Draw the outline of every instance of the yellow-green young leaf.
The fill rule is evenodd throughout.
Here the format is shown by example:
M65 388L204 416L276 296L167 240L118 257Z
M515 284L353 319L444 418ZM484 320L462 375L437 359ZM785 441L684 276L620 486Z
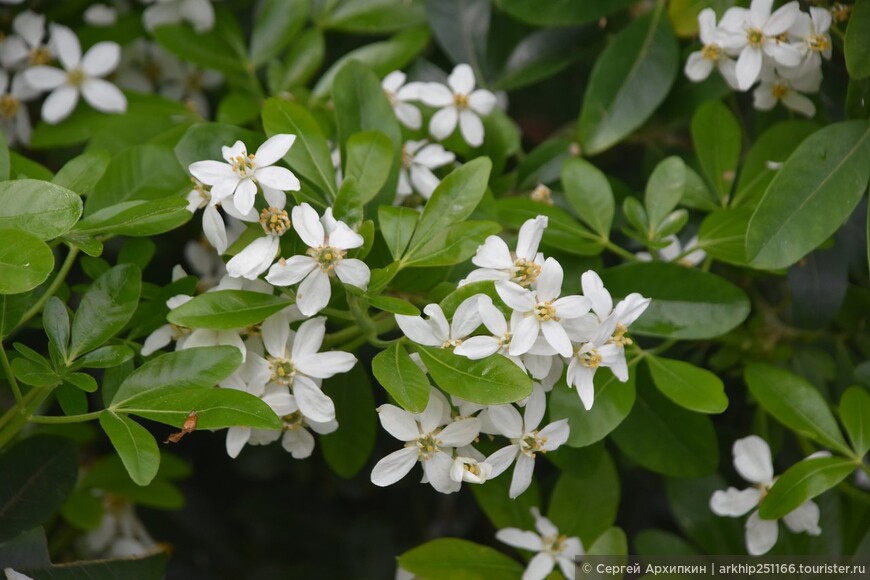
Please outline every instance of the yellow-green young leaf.
M785 426L820 443L826 447L847 455L851 453L830 410L827 402L813 385L804 379L789 372L767 364L750 364L745 371L745 380L753 396L764 409Z
M111 159L109 152L104 150L86 151L66 163L58 172L51 181L55 184L68 189L80 195L87 195L101 178L107 169Z
M645 357L653 380L658 389L673 402L689 410L704 413L721 413L728 407L728 399L724 392L724 385L721 379L713 373L686 362L651 356Z
M760 504L759 515L762 519L779 519L791 512L807 501L834 487L859 467L855 461L838 457L815 457L798 462L781 475Z
M676 34L681 37L692 37L697 35L699 31L698 22L698 15L705 8L709 7L714 9L717 15L721 16L725 10L735 4L735 0L671 0L668 5L668 14Z
M71 331L71 339L69 359L73 360L79 356L100 346L122 329L132 317L138 305L141 287L141 270L132 264L123 264L112 268L95 280L83 297L73 320Z
M150 201L128 201L116 204L93 213L78 223L72 233L82 236L97 234L108 234L141 237L152 236L172 230L184 224L192 218L192 214L186 209L187 203L183 197Z
M512 197L498 200L497 204L500 222L517 230L529 219L533 219L539 215L548 216L548 226L543 235L541 244L545 247L574 255L589 256L600 254L603 249L599 237L580 224L566 211L558 207L536 202L530 199L519 197Z
M43 241L33 234L19 230L9 229L0 229L0 294L17 294L26 292L38 286L47 279L54 266L54 256L50 248Z
M167 318L170 322L184 327L224 330L247 327L260 323L268 317L291 305L287 299L257 292L241 290L221 290L202 294L169 312Z
M840 418L845 428L857 457L863 457L870 449L870 395L864 387L854 386L847 389L841 397L839 409Z
M698 108L693 116L691 124L691 132L696 155L705 174L712 184L720 200L727 200L735 179L737 166L740 157L742 136L739 123L732 112L720 101L707 101Z
M870 76L870 35L870 0L857 0L853 7L846 32L844 46L846 66L850 76L854 79L860 79Z
M100 414L99 419L100 424L118 453L131 479L140 486L148 485L155 477L159 468L160 460L160 453L155 438L143 427L127 417L119 415L109 410L105 410Z
M524 569L518 562L497 550L465 540L453 538L440 538L426 543L402 554L399 558L399 566L421 578L432 580L453 580L461 578L463 580L517 580Z
M842 224L852 212L866 190L870 171L870 125L865 121L848 121L830 125L813 134L800 144L770 184L749 223L746 240L747 256L754 267L768 269L784 268L794 263L829 238Z
M552 493L547 514L562 534L579 537L584 546L589 546L615 522L620 496L620 483L617 471L609 454L605 450L594 465L585 469L580 473L563 472L557 481Z
M253 30L251 34L250 53L250 61L255 67L278 55L287 45L301 28L307 19L310 8L310 0L266 0L259 3L257 8Z
M80 197L64 187L43 181L26 179L0 182L0 229L13 228L28 232L42 240L50 240L67 232L75 225L82 212L82 202Z
M423 412L428 402L430 385L428 380L423 372L412 360L403 346L395 343L385 350L377 354L372 361L372 371L375 377L381 385L401 407L414 414Z
M378 131L367 131L351 135L348 139L346 146L346 159L344 165L344 173L345 179L351 178L356 180L359 201L364 204L373 199L387 181L394 163L394 149L391 141L386 135Z
M645 122L665 98L676 77L679 64L678 45L667 19L663 14L663 2L655 10L626 26L598 57L591 73L580 114L578 134L583 152L593 155L612 147Z
M496 4L515 18L526 23L538 26L567 26L595 21L632 3L632 0L598 0L591 2L579 2L575 0L540 0L531 3L526 0L496 0Z
M611 186L606 177L600 170L590 163L580 158L570 158L563 166L561 176L563 188L567 199L580 218L602 237L608 238L615 211L615 202Z
M552 391L549 409L551 420L567 418L571 427L567 445L574 447L584 447L600 441L618 427L629 414L635 403L636 396L635 373L631 372L627 383L621 383L611 372L597 372L594 379L595 394L593 407L586 411L575 389L569 387L561 380Z
M375 444L377 429L376 405L368 375L361 365L356 365L350 372L339 374L325 381L322 390L334 401L336 412L336 419L339 425L338 429L332 433L320 435L318 443L328 464L341 477L350 478L357 474L367 463Z
M369 296L367 295L363 298L373 307L383 311L391 313L412 316L420 316L420 310L411 303L406 300L389 296Z
M495 355L479 360L474 361L458 355L446 349L418 346L417 350L435 383L446 392L462 398L468 401L486 405L510 403L524 399L532 393L532 380L527 374L507 358L500 355Z

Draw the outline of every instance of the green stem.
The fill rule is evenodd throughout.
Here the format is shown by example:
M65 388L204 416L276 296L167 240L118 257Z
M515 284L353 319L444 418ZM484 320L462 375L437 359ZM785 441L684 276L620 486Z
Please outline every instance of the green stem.
M16 406L20 405L22 398L21 392L8 359L4 348L0 344L0 363L15 397L16 402Z
M12 332L16 331L41 312L47 302L57 291L66 278L80 250L72 245L67 256L48 288L32 307L26 311Z
M28 417L29 421L42 424L61 424L85 422L98 419L102 411L97 411L88 413L76 415L62 416L43 416L35 415Z
M322 345L323 348L330 347L357 337L363 332L357 325L350 326L325 336Z
M28 401L23 405L17 405L12 409L20 411L9 419L0 431L0 449L2 449L10 440L14 438L27 423L29 418L43 403L48 398L51 393L50 389L37 388L32 390L22 401Z
M602 237L598 239L604 246L608 250L630 261L636 262L640 259L632 253L624 249L607 239Z

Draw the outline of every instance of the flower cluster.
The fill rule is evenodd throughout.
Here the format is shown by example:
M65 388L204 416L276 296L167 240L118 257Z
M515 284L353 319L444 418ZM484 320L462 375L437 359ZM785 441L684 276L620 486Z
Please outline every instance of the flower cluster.
M535 521L536 532L514 528L507 528L499 530L496 535L496 539L515 548L535 552L523 575L523 580L543 580L547 577L557 564L566 578L574 578L576 559L584 556L584 549L581 540L577 537L569 537L560 533L557 527L547 518L542 516L537 508L530 508Z
M804 93L817 93L822 80L821 59L831 59L831 39L829 34L832 18L830 10L819 7L809 7L809 13L802 12L797 1L791 1L772 12L773 0L753 0L748 9L737 7L728 9L717 24L715 12L710 7L700 12L698 22L702 49L690 55L685 66L685 74L693 81L698 82L707 78L715 66L734 90L746 91L759 82L753 94L755 107L760 110L771 110L779 101L788 108L810 117L815 116L815 105Z

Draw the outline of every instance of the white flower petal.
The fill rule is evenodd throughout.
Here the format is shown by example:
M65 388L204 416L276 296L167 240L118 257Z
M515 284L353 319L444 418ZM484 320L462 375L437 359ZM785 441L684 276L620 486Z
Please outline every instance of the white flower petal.
M117 43L108 41L95 43L85 54L81 62L81 67L90 77L104 77L116 69L120 61L121 55L121 48Z
M504 543L513 547L536 552L543 550L543 544L540 536L533 532L516 528L506 528L497 531L496 535L496 539Z
M492 405L488 407L488 421L499 433L509 439L518 439L524 434L523 421L519 413L513 405L506 404L504 405Z
M294 459L304 459L311 456L315 445L314 437L306 428L298 428L296 429L289 429L284 432L282 439L282 448L289 452Z
M439 433L438 438L445 445L449 447L459 447L468 445L476 439L480 432L480 421L476 418L467 418L452 422L448 425Z
M748 488L740 491L732 486L725 490L718 490L710 497L709 506L712 512L719 516L738 517L744 515L757 506L761 499L761 492L756 488Z
M745 480L754 483L769 484L773 479L773 467L770 449L767 443L761 438L754 434L745 438L736 440L733 445L734 466L737 471Z
M276 134L265 141L257 150L255 154L255 161L260 168L264 168L272 165L285 156L294 143L296 136L291 134Z
M66 85L62 85L57 88L47 97L42 106L42 118L46 123L55 124L68 117L76 107L78 100L79 92L73 87Z
M416 447L403 447L403 448L388 455L379 461L373 469L370 478L372 483L380 487L385 487L394 484L405 476L413 467L417 463L418 453Z
M293 392L300 410L305 417L318 422L326 422L335 419L335 409L333 401L325 394L321 390L311 379L297 374L294 378L293 383Z
M802 504L797 508L783 517L784 524L793 532L798 533L805 532L813 536L817 536L821 533L821 529L818 524L820 515L819 507L811 499Z
M756 511L749 516L745 525L746 537L746 545L748 553L755 556L765 554L775 545L778 538L778 522L775 520L762 520Z
M228 455L232 458L236 458L251 436L251 429L247 427L232 427L228 429L226 439L226 448Z
M520 453L517 458L514 468L513 474L509 491L509 498L514 499L526 491L531 483L533 475L535 460L524 453Z
M434 114L430 121L429 130L431 135L438 140L443 140L452 134L456 127L458 119L458 113L455 107L449 106L440 110Z
M81 89L83 98L94 108L102 112L109 113L122 113L126 111L127 107L127 101L125 96L116 86L109 82L101 79L89 78L82 83Z
M277 286L289 286L297 283L302 280L318 267L316 260L306 255L296 255L272 265L266 278L267 283Z
M453 481L450 477L450 472L453 462L450 456L443 451L440 451L428 460L422 462L423 468L429 483L436 491L447 494L457 492L460 488L462 483Z
M270 187L282 191L298 191L301 186L299 180L289 169L278 166L270 166L266 167L258 168L255 173L255 177L260 184L266 187Z
M292 208L292 221L293 227L304 243L310 247L319 247L323 245L325 236L324 228L316 211L306 202Z
M27 69L21 73L29 86L38 91L50 91L60 86L66 82L67 76L63 71L54 67L46 66L35 66Z
M448 77L448 84L454 93L469 95L475 88L476 82L473 70L468 64L462 63L456 66Z
M63 66L67 71L71 71L79 66L81 59L81 45L75 33L69 28L63 25L53 23L50 27L51 33L51 43L54 53Z
M497 338L485 336L477 336L466 339L454 349L454 353L472 360L477 360L485 358L494 354L501 348Z
M407 442L416 440L420 435L417 423L412 415L403 409L390 404L384 404L377 408L378 415L381 425L390 435L399 440Z
M328 305L331 295L331 288L329 278L327 274L318 269L314 269L302 282L297 291L297 305L301 313L307 316L313 316Z
M479 147L483 144L484 136L484 128L481 120L476 113L466 109L459 112L459 119L460 131L463 138L471 147Z
M251 178L246 178L239 181L233 197L233 203L236 209L243 215L249 213L254 206L257 190L257 186Z

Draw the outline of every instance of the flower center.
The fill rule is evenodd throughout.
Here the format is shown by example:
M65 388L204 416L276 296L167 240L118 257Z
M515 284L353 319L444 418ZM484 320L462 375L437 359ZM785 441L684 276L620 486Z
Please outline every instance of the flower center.
M481 474L481 469L478 463L464 463L463 466L464 470L474 475L479 477Z
M29 61L31 65L45 65L52 62L53 58L51 53L47 46L38 46L31 49L29 56Z
M345 250L329 246L321 246L316 248L309 248L306 253L317 261L322 271L329 274L333 273L334 269L346 254Z
M410 445L415 445L418 450L418 457L422 460L428 460L438 453L440 449L441 441L437 439L437 435L440 431L440 429L436 429L436 430L418 437L415 441L410 443Z
M551 193L552 193L550 188L544 185L539 183L530 194L530 199L535 202L542 203L549 205L554 205Z
M540 321L559 320L556 316L555 307L549 302L543 302L536 304L534 310L534 314Z
M259 221L265 233L276 236L280 236L290 229L291 225L290 219L286 210L273 207L269 207L261 210Z
M396 96L394 92L384 89L384 91L383 91L389 102L394 107L397 101Z
M244 332L248 337L255 336L260 336L262 333L262 323L259 323L246 327Z
M715 44L707 44L702 48L701 53L702 57L707 60L716 61L720 58L721 50L719 46Z
M541 266L533 261L519 258L515 260L514 267L514 274L512 281L523 287L529 287L537 278L541 271Z
M747 40L749 45L753 47L760 47L764 44L765 40L765 36L762 30L756 28L752 28L747 30Z
M603 358L597 350L593 348L589 351L584 353L578 353L578 359L581 364L587 368L596 369L601 365Z
M174 324L169 322L169 326L171 331L172 338L176 341L192 332L192 329Z
M616 329L613 335L609 341L618 346L623 347L633 344L633 340L625 336L627 329L626 325L621 324L617 324Z
M567 540L567 536L563 535L557 535L555 536L548 536L542 537L543 551L554 555L559 554L565 549L565 541Z
M75 69L68 72L67 78L67 82L71 85L76 87L81 85L85 79L85 73L80 69Z
M0 117L10 119L16 115L20 107L20 100L9 94L4 94L0 99Z
M788 94L789 90L788 86L784 83L776 83L771 86L771 93L775 98L780 100L784 98Z
M285 430L295 431L305 426L304 418L301 412L297 410L289 414L282 417L282 428Z
M160 66L157 62L153 60L148 60L143 67L143 73L145 77L154 83L158 82L160 79L162 74L162 70Z
M525 434L516 443L519 445L520 451L530 457L534 458L537 452L546 453L546 450L543 449L543 445L547 442L548 438L540 435L538 431L536 430Z
M442 343L441 347L442 349L453 348L457 347L463 343L462 339L447 339Z
M255 154L248 154L247 157L241 155L234 157L231 161L231 165L234 172L242 178L253 176L256 168L255 158Z
M837 2L832 5L830 9L832 16L833 20L838 23L845 22L848 18L850 14L851 10L851 6L847 5Z
M196 71L191 73L186 76L185 80L185 84L186 88L189 93L197 93L202 91L203 87L203 78L200 72Z
M459 93L454 93L454 103L457 109L461 109L460 110L468 108L469 104L469 99L468 95L463 94Z
M512 332L508 331L504 333L504 335L499 339L498 343L499 347L503 347L507 345L511 342L512 338Z
M809 37L808 42L809 48L813 51L817 52L822 53L829 49L830 45L830 41L826 36L814 34Z
M271 373L271 377L272 381L289 386L292 386L294 377L296 372L293 363L288 359L271 357L267 357Z
M413 157L407 150L403 145L401 153L401 161L402 167L406 169L410 169L413 161Z

